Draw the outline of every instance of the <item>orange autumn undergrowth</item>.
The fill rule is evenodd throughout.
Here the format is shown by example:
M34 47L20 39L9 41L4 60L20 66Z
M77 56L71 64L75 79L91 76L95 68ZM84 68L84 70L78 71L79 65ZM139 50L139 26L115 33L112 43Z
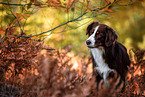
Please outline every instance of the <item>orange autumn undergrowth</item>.
M32 97L36 96L41 97L83 97L97 97L98 94L96 88L97 87L95 81L94 77L92 76L92 72L88 72L88 69L92 64L90 60L90 56L88 59L87 57L79 58L73 55L73 56L69 55L73 52L71 52L70 53L68 49L59 50L52 48L47 45L44 45L42 41L23 37L18 38L17 35L10 31L8 31L6 35L0 39L0 96L22 96L27 97L32 96ZM145 54L145 50L137 50L139 51L134 51L134 57L129 56L132 61L132 63L129 69L128 77L126 83L127 84L124 93L119 93L118 96L138 96L142 97L145 93L145 60L144 58ZM76 68L72 68L75 64L79 64Z

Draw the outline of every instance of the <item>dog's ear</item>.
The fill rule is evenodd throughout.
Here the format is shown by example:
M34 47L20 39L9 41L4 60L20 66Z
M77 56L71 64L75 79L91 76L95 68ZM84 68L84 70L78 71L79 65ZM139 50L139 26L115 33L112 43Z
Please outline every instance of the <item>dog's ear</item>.
M92 29L100 24L96 21L93 22L89 25L88 25L86 33L86 35L89 35L90 36L92 31L94 30Z
M110 46L117 40L118 36L116 32L117 31L115 31L110 27L107 26L106 31L106 35L105 44L107 47Z

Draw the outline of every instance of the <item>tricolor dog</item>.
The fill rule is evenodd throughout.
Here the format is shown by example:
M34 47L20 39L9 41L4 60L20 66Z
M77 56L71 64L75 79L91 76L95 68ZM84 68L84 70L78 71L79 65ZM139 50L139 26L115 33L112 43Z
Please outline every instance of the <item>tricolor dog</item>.
M114 69L120 75L122 80L124 81L128 70L127 66L130 66L130 62L128 54L126 49L121 43L117 42L118 35L117 34L112 28L104 24L100 24L97 22L92 22L87 28L86 36L87 34L89 37L85 42L88 48L91 52L93 64L93 68L94 72L97 71L96 79L98 83L103 77L106 86L109 86L109 82L108 84L107 81L108 76L114 76Z

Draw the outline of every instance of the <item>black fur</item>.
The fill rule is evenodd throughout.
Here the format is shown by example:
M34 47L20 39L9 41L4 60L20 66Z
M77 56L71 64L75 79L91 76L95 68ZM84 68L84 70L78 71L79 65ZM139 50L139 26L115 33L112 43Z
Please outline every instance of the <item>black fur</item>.
M125 78L128 70L127 66L130 66L130 60L128 55L127 52L126 48L120 43L116 41L114 44L108 47L105 47L105 51L104 58L106 62L109 66L111 69L115 69L121 76L122 80L126 81L125 80Z

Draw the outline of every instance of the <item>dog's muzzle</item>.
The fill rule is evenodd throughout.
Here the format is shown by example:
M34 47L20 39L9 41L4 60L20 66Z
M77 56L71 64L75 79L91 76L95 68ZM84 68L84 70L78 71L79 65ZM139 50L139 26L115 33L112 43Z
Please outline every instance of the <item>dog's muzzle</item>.
M90 40L86 40L85 44L86 44L88 48L98 48L100 46L98 45L93 44Z
M90 45L91 43L91 41L90 40L86 40L86 45Z

